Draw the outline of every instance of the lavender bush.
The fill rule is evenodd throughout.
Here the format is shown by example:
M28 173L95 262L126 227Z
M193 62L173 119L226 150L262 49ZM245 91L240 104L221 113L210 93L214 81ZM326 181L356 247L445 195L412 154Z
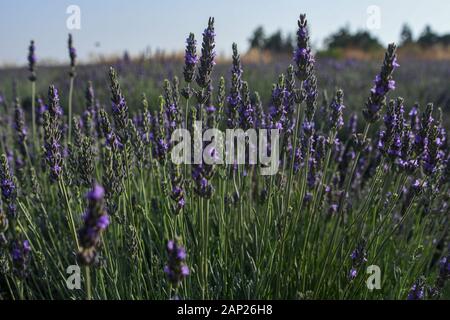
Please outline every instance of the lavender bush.
M29 46L28 71L1 70L2 79L14 74L18 80L31 81L32 87L0 82L1 132L0 203L0 297L11 299L219 299L303 299L307 298L362 299L449 299L449 239L450 159L444 109L450 100L447 90L425 79L412 88L405 85L413 71L397 57L395 44L389 45L383 60L378 65L326 60L314 57L310 44L309 25L305 15L299 15L296 46L290 61L277 61L270 65L245 64L233 43L231 64L216 63L214 18L210 18L201 38L188 34L183 62L146 64L120 61L113 66L77 66L72 36L68 40L70 64L68 89L61 68L38 68L33 40ZM279 129L281 133L279 171L273 176L260 175L260 164L174 164L170 156L174 146L170 136L178 127L192 131L195 120L202 120L206 128ZM71 265L83 266L82 290L71 290L66 285L66 269ZM380 267L381 287L369 291L366 283L368 266ZM415 73L430 67L424 63L413 68ZM436 78L442 68L434 65ZM415 104L429 100L436 104Z

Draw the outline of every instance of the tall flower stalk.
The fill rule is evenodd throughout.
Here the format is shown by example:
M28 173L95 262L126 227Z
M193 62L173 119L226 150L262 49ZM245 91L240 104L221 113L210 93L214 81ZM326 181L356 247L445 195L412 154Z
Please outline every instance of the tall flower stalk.
M85 266L86 276L87 298L89 301L92 297L92 293L89 267L96 263L98 258L98 251L101 244L101 235L108 226L110 221L104 206L104 188L95 183L91 190L87 193L86 197L88 201L88 206L83 216L84 225L82 227L78 232L79 242L80 243L77 256L79 263Z
M70 61L70 69L69 73L70 81L69 93L68 106L68 142L71 142L72 124L72 101L73 95L74 79L76 75L76 61L77 55L76 50L73 45L73 39L71 34L69 34L68 37L68 49Z
M35 51L35 44L32 39L29 46L28 63L28 67L30 74L29 79L31 83L31 103L32 125L32 139L33 143L37 144L36 121L36 114L35 109L36 97L36 60L37 62ZM35 146L35 150L37 150L36 145Z

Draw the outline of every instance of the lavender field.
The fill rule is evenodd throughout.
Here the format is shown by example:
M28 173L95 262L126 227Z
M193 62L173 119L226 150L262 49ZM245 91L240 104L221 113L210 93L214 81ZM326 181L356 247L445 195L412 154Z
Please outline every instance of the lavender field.
M450 61L402 59L395 44L390 44L378 61L327 58L314 55L309 34L310 21L300 14L296 27L296 44L292 56L275 57L272 62L246 61L235 44L230 59L216 59L214 18L209 19L202 34L187 34L184 59L122 59L100 64L77 64L76 38L69 35L67 46L67 66L39 66L39 43L29 42L28 68L0 68L0 188L0 299L382 299L419 300L450 299L450 251L450 154L446 131L450 129ZM204 133L207 129L278 130L280 139L276 174L262 175L263 164L242 163L175 163L172 157L176 145L172 134L181 128L194 135L194 122L202 121ZM249 160L255 146L247 141L245 160ZM217 146L209 150L211 156L218 158ZM268 151L273 154L277 147L269 142ZM203 149L211 141L200 141Z

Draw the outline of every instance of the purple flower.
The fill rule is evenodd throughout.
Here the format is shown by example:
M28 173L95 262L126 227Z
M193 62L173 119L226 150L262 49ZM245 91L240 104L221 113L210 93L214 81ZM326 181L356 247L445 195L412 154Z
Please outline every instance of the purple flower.
M69 34L68 37L68 49L70 61L71 70L70 71L70 76L73 77L75 76L75 72L76 58L77 56L75 48L73 46L73 39L71 34Z
M165 272L170 282L176 287L178 287L183 279L190 274L189 267L185 264L186 256L186 252L183 246L179 245L179 239L169 240L166 247L169 258L168 263L164 268L164 272Z
M50 170L50 181L55 182L59 179L62 171L62 152L60 144L61 134L61 127L59 110L60 110L58 91L54 86L50 86L48 95L49 101L48 111L44 112L44 141L45 159Z
M37 59L35 53L35 44L33 40L31 40L30 43L29 47L28 62L28 68L30 72L29 80L33 82L36 81L35 64L36 66Z
M423 300L425 295L425 285L423 279L418 279L413 285L410 290L407 297L407 300Z
M372 123L379 119L379 112L382 107L386 104L386 94L390 91L395 89L395 82L392 78L393 71L399 66L397 62L396 52L396 48L395 44L389 44L380 73L375 77L374 84L370 92L370 95L366 103L366 107L363 111L363 114L367 122Z
M193 33L190 33L189 37L186 40L185 60L184 73L184 78L187 83L193 82L192 81L194 76L195 70L196 65L198 61L198 58L196 52L196 41Z
M202 50L202 54L199 61L200 63L197 74L196 79L197 84L202 88L208 88L211 83L211 75L213 68L215 64L214 60L216 54L214 50L215 49L215 45L214 18L209 18L208 26L203 33Z
M363 241L353 250L350 256L350 257L352 261L352 268L349 273L349 279L352 280L356 277L358 273L357 270L359 268L365 263L367 262L365 247L365 242Z
M104 207L104 191L103 187L95 183L91 190L85 195L88 200L88 206L86 211L83 216L84 224L78 232L78 234L80 249L77 256L79 262L84 265L91 265L96 262L97 256L98 255L97 250L99 246L101 233L107 228L110 222L109 217Z
M311 74L313 70L315 60L313 54L312 56L311 49L309 43L309 38L307 25L306 14L301 14L298 21L297 42L297 47L294 52L294 56L293 59L297 67L296 74L299 80L302 81L306 80Z
M352 113L352 114L349 121L348 126L350 133L355 134L357 131L357 121L358 117L356 113Z
M124 96L122 93L120 85L116 71L111 66L109 72L111 95L112 110L115 126L116 131L121 141L124 143L127 141L128 137L127 133L128 117L128 107Z
M88 192L86 196L87 198L88 199L92 201L100 201L102 198L103 200L104 194L105 192L103 187L97 184L95 184L93 188Z
M31 248L30 244L28 240L13 240L11 247L11 255L13 266L13 270L15 274L19 277L24 278L28 276L28 268L30 257L31 252Z
M356 277L358 273L358 270L354 268L352 268L349 273L349 278L350 280L354 280Z
M343 109L345 109L345 107L343 104L343 91L339 89L336 93L335 97L331 103L330 106L331 112L329 120L330 122L330 126L333 128L339 129L344 125L343 116Z

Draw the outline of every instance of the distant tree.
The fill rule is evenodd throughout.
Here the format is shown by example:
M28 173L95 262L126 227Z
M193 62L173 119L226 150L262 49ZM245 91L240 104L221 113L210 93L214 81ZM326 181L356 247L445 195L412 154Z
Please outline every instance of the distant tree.
M125 63L130 63L131 59L128 51L125 50L123 54L122 62L123 61Z
M252 48L263 49L266 41L265 37L265 33L263 28L264 27L261 26L257 27L253 33L253 34L249 40L251 49Z
M446 34L439 37L439 42L443 44L445 46L450 46L450 34Z
M329 36L325 41L326 46L330 49L343 48L357 48L365 50L370 50L382 48L382 46L377 38L373 37L369 32L360 30L352 34L350 31L348 26L340 28L336 33Z
M292 34L288 34L284 42L284 47L283 51L288 52L290 53L294 51L294 38Z
M434 33L429 25L427 25L420 36L417 41L418 44L424 47L429 47L434 45L438 43L439 41L439 36L435 33Z
M284 43L283 37L282 36L281 31L277 31L274 33L266 39L264 48L267 50L273 51L275 52L279 52L283 51Z
M413 37L412 31L408 24L404 24L401 31L400 36L400 45L404 45L413 43L414 40Z
M250 47L254 48L267 50L275 52L287 52L292 53L294 46L294 40L293 36L289 33L285 38L279 29L269 36L266 37L263 27L260 26L255 29L252 35L249 39Z

